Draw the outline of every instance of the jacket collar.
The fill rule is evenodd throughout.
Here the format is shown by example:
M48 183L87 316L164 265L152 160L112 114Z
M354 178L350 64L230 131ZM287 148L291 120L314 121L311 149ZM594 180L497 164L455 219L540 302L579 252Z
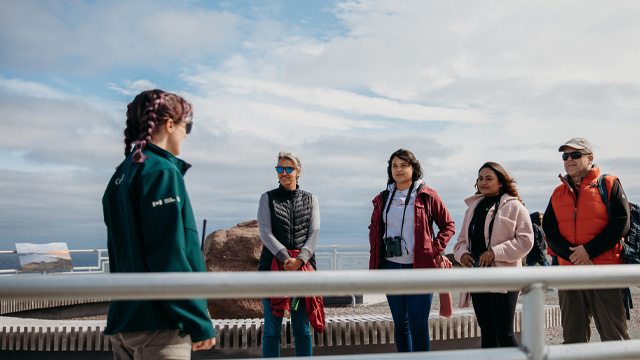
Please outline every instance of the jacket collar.
M176 157L169 152L151 143L147 143L144 151L148 151L154 154L164 158L174 164L178 169L183 176L191 166L190 164Z
M594 164L593 164L592 168L582 180L580 186L581 187L585 184L589 184L595 182L599 178L600 174L600 170L598 165ZM559 173L559 177L563 183L564 183L571 188L572 188L571 184L572 184L571 180L568 174L563 175Z
M419 179L415 181L413 185L413 191L418 192L419 192L425 187L425 183L424 180L420 179ZM388 190L391 192L396 188L396 183L394 182L395 183L388 184L387 189Z
M280 184L279 183L278 191L282 193L283 195L288 196L292 198L296 196L300 191L300 187L297 183L296 185L296 189L294 190L290 190L286 189Z

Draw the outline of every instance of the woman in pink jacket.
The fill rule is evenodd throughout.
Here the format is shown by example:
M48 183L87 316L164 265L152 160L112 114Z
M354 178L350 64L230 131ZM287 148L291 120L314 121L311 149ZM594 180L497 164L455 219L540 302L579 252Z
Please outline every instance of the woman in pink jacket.
M493 162L486 162L479 170L476 185L477 193L464 201L468 205L461 230L454 248L455 259L465 267L522 267L522 260L533 246L533 232L530 217L515 187L516 182L501 165ZM472 293L471 298L482 335L481 343L483 348L519 346L514 334L514 317L519 291L504 292Z

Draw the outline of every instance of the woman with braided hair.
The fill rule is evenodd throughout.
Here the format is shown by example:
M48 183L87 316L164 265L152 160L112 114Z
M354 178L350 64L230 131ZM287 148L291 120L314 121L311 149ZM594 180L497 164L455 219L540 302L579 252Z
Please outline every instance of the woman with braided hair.
M180 154L181 143L191 130L192 106L179 96L159 90L142 91L128 106L125 139L125 159L117 168L108 185L102 200L104 219L107 229L110 273L153 272L206 272L194 217L183 179L184 174L191 165L175 157ZM205 298L187 300L111 301L104 333L110 337L115 359L190 359L192 350L206 350L215 345L215 333L208 312Z

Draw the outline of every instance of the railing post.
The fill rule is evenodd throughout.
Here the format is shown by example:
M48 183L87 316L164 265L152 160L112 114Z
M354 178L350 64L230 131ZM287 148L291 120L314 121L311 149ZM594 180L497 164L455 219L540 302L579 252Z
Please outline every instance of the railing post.
M544 359L545 350L544 315L544 293L546 289L545 285L540 283L536 283L523 290L523 318L522 341L522 345L530 360L540 360Z

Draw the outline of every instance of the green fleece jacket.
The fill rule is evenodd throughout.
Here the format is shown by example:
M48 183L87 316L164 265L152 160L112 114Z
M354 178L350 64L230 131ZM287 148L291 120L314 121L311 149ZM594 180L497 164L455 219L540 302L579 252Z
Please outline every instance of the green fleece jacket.
M153 144L148 144L143 152L148 157L143 163L133 163L131 154L122 162L109 182L102 201L103 205L104 220L107 227L110 268L111 273L180 272L206 272L193 212L182 177L190 165ZM122 332L129 332L182 329L195 342L215 337L215 333L207 310L206 299L155 301L114 301L110 303L105 334L114 334Z

